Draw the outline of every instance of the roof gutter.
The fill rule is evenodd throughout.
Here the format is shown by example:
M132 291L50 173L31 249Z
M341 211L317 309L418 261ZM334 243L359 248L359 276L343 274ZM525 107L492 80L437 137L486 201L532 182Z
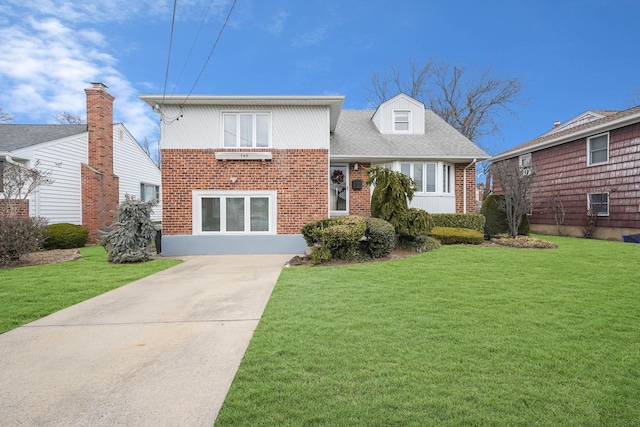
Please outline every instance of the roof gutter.
M478 161L475 157L472 162L466 166L463 170L463 213L466 214L467 212L467 169L473 165Z

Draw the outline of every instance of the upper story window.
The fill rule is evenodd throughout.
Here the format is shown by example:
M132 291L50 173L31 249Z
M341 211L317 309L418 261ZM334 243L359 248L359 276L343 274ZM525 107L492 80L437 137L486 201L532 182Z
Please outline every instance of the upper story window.
M411 118L411 112L408 110L393 110L393 118L394 122L393 126L394 132L402 133L406 133L410 132L411 128L410 120Z
M588 164L589 166L594 165L603 164L608 162L609 140L609 133L606 134L598 135L587 139L587 148Z
M236 113L223 113L223 141L225 148L265 148L270 146L270 128L269 124L270 118L270 113L256 113L238 112Z

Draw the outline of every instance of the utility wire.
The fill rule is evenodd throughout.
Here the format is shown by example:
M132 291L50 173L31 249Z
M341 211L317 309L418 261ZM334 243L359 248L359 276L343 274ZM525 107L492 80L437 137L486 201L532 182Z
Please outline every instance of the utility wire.
M200 25L191 47L187 57L181 70L172 92L172 95L175 94L175 90L176 90L183 74L189 61L200 35L202 29L207 19L214 0L210 0L209 5L203 18Z
M170 35L168 54L167 65L166 69L164 85L163 89L162 106L162 112L164 109L164 103L166 94L166 90L168 79L170 65L173 37L174 30L177 5L177 0L174 0L172 19ZM163 113L160 114L163 116Z
M203 74L208 63L211 58L214 51L217 46L220 39L228 22L232 12L236 4L237 0L234 0L231 6L224 22L216 39L202 68L191 89L185 98L181 106L181 107L185 104L189 97L192 93Z

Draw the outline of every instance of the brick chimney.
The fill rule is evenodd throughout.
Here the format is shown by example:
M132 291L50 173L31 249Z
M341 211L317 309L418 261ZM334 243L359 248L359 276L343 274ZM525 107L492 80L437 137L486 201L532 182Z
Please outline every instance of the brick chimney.
M92 88L85 89L87 109L88 146L88 163L82 165L82 176L83 226L89 230L89 241L94 242L102 236L100 232L111 226L114 221L118 203L119 193L119 179L114 175L113 162L113 102L115 98L106 91L107 86L98 82L92 82Z

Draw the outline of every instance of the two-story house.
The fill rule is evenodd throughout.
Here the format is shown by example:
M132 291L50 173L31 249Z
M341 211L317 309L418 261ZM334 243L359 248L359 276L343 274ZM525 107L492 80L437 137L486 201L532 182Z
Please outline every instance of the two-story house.
M532 232L547 234L563 234L575 236L591 235L603 239L621 240L623 235L640 233L640 105L623 111L597 110L587 111L561 124L557 121L551 130L536 138L498 155L491 160L495 163L509 161L517 162L524 173L535 173L532 194L533 209L529 218ZM500 193L499 183L494 188Z
M366 169L373 165L383 165L411 176L419 188L411 205L433 212L475 212L475 163L488 157L482 150L417 101L401 93L374 110L356 111L342 109L344 96L181 96L143 95L142 99L161 115L161 128L163 223L162 247L164 255L207 254L300 253L307 247L299 231L303 225L314 220L345 214L369 215L371 190L366 184Z

